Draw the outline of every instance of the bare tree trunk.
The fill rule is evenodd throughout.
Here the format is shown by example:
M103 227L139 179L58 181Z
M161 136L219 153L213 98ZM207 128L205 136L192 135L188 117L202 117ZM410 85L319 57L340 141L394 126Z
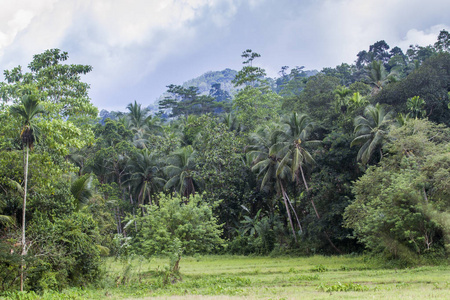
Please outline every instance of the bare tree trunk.
M297 214L286 192L284 190L283 193L285 196L288 202L291 207L296 218L296 220L298 224L300 231L303 231Z
M21 265L20 286L20 291L23 291L24 277L24 257L26 254L26 238L25 234L26 218L26 206L27 192L28 170L28 163L29 147L27 143L26 148L26 155L24 169L24 194L23 203L22 224L22 251L21 256L22 254Z
M288 216L288 217L291 227L295 242L297 243L297 239L296 234L292 220L292 219L289 208L288 203L286 198L286 194L284 190L284 188L281 182L279 182L280 187L281 187L283 199L285 204L286 209Z
M117 233L118 235L121 234L120 221L119 217L120 218L118 211L118 208L116 208L114 212L114 216L116 221Z

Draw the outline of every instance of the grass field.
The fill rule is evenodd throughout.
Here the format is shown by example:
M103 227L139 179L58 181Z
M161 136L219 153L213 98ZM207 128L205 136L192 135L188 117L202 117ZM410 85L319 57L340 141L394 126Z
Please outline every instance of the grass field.
M344 256L330 257L316 256L304 258L278 257L208 256L183 258L180 264L180 273L182 278L166 277L169 283L164 284L165 267L168 263L167 259L160 258L149 260L135 258L128 262L106 259L105 264L107 275L100 288L75 289L67 290L57 295L55 299L227 299L396 299L450 299L450 266L446 263L436 266L423 266L414 268L396 269L381 268L379 263L362 256ZM41 299L54 299L49 294Z

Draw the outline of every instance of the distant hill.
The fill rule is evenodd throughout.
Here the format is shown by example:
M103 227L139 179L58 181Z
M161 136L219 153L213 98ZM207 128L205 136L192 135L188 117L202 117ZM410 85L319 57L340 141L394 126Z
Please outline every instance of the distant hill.
M234 96L242 87L236 88L232 82L238 72L238 71L227 68L221 71L209 71L195 78L188 80L181 85L186 88L191 86L198 87L200 94L208 95L213 84L219 83L222 90L229 93L229 95ZM122 114L117 112L102 110L99 116L102 123L105 118L115 119ZM270 78L266 78L271 88L276 92L278 92L279 87L277 87L277 79ZM151 104L147 107L152 115L156 114L159 111L158 106L158 102ZM317 74L318 70L309 70L303 71L301 77L309 77ZM158 100L163 99L168 93L163 93Z
M234 95L238 89L234 87L234 86L231 82L235 77L238 72L234 70L228 68L221 71L211 71L207 72L200 76L189 80L183 83L183 87L193 86L198 88L201 94L208 94L210 90L212 85L216 83L221 83L221 89L227 92L231 95Z

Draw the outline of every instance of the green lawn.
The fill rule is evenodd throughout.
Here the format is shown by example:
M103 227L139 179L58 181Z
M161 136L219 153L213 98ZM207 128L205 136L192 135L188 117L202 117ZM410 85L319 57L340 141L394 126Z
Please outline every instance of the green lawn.
M426 266L403 269L389 269L378 267L376 262L361 256L335 256L330 257L316 256L304 258L278 257L208 256L184 257L180 263L182 279L168 284L163 285L163 276L168 260L160 258L150 260L134 259L130 262L122 262L109 259L105 261L107 276L103 281L101 288L75 289L64 291L67 299L369 299L450 299L450 268L448 263L437 266ZM58 293L60 299L65 296ZM49 296L42 299L53 299Z

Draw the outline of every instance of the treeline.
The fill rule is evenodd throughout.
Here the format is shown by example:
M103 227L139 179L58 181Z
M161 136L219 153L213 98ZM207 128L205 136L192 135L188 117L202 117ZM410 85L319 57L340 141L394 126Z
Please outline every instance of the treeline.
M408 263L416 263L422 259L447 257L450 249L450 131L450 34L443 30L434 46L411 46L406 53L381 41L360 52L354 65L342 64L334 68L326 68L314 76L300 68L282 68L279 78L267 82L264 71L253 62L260 56L251 50L243 51L243 67L232 80L239 92L232 96L216 84L206 96L195 88L169 85L167 97L160 101L160 113L155 116L135 101L127 106L125 113L112 113L113 118L99 122L96 108L90 103L87 84L82 82L81 76L91 71L91 66L64 64L69 55L55 48L34 56L27 73L19 67L5 72L5 82L1 83L0 127L0 289L4 291L21 287L34 290L56 289L93 282L101 276L101 254L114 256L169 254L174 272L183 254L209 253L262 254L337 254L370 251Z

